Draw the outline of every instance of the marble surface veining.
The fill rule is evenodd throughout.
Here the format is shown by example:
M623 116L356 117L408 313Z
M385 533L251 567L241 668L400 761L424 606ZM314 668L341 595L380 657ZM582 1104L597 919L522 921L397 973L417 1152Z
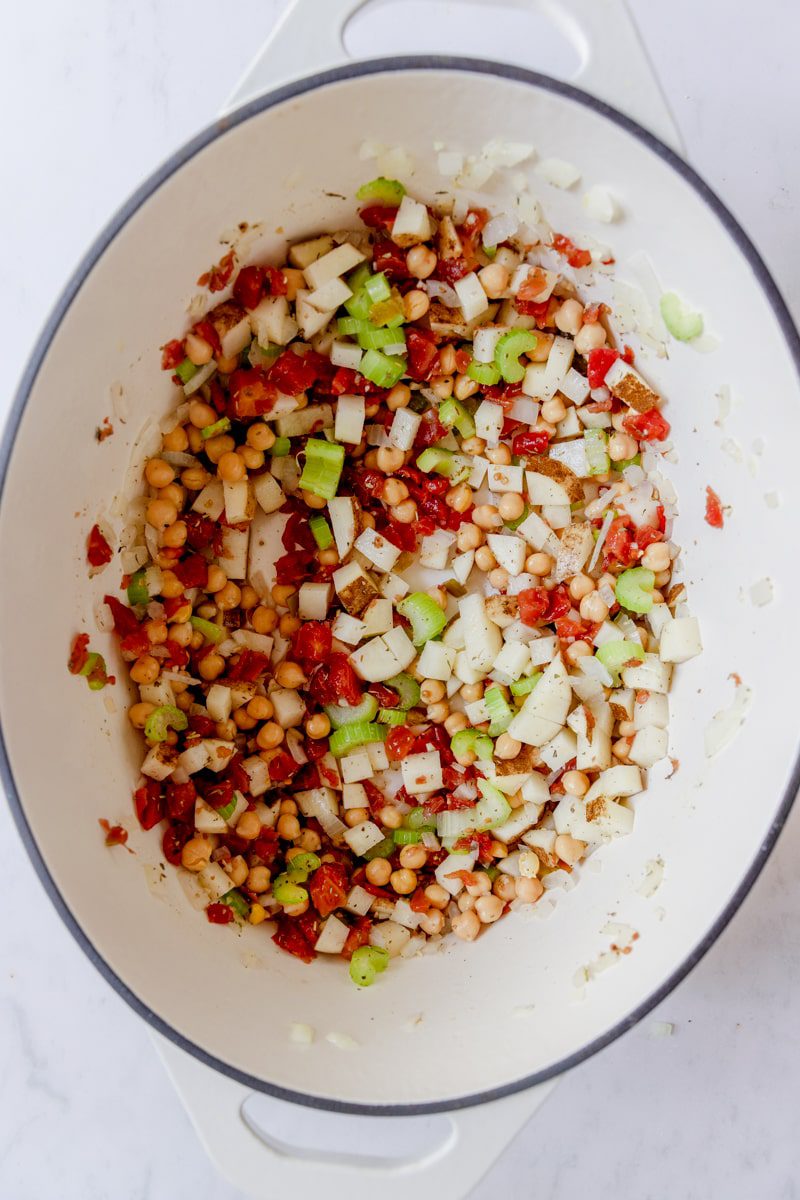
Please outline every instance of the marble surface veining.
M796 1135L800 1042L795 1000L800 984L796 918L800 902L800 813L797 808L752 896L704 961L650 1019L566 1078L474 1192L474 1200L504 1195L566 1200L611 1196L624 1200L793 1200L800 1195L800 1141ZM0 99L3 185L0 189L0 310L7 393L63 280L96 231L146 172L211 116L283 9L283 0L240 0L226 7L208 0L81 0L80 5L43 0L5 10ZM70 937L41 891L4 807L0 807L0 825L5 899L0 937L0 1197L5 1200L237 1200L240 1194L218 1177L205 1158L142 1024L95 972ZM634 11L685 138L690 159L725 198L763 251L796 315L800 315L800 260L796 230L800 164L796 141L800 77L789 50L800 38L800 10L793 0L765 0L744 24L727 0L673 0L667 7L634 0ZM674 1036L655 1038L655 1021L674 1023Z

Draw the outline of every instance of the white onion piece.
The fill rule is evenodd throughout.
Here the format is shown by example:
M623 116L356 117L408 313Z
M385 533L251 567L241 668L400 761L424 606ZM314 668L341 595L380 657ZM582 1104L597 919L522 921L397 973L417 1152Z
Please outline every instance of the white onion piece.
M613 512L606 512L591 558L587 567L587 573L591 573L594 569L599 559L605 541L614 518Z
M152 559L155 559L159 552L158 534L154 527L147 523L144 528L144 535L147 548Z
M606 223L612 223L616 218L619 211L615 198L607 189L599 185L595 185L587 190L582 199L583 207L588 216L592 219Z
M737 686L733 702L730 706L715 713L705 730L704 737L705 754L707 758L712 758L731 743L738 733L745 719L752 701L753 694L752 689L743 684Z
M193 455L184 452L170 451L162 451L160 457L171 465L176 467L185 468L200 466L200 460Z
M460 301L457 294L453 288L445 282L436 280L428 279L424 285L425 289L430 297L438 300L447 307L453 309L460 308Z
M514 236L519 228L519 220L517 216L511 213L501 213L489 220L483 231L483 244L487 246L496 246Z
M564 189L572 187L581 178L581 172L570 162L557 158L547 158L541 160L535 167L536 173L552 185Z

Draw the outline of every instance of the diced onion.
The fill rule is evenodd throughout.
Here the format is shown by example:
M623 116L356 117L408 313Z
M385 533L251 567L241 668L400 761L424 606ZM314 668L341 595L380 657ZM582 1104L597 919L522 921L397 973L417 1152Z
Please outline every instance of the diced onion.
M518 216L512 213L501 213L489 220L483 231L483 243L487 246L496 246L514 236L519 228L519 221Z
M451 285L445 282L431 279L425 281L424 287L430 297L438 300L446 307L453 309L460 307L460 301L457 294Z
M598 561L603 548L604 543L614 519L613 511L605 514L598 538L593 551L591 558L587 567L587 572L590 573L595 567Z

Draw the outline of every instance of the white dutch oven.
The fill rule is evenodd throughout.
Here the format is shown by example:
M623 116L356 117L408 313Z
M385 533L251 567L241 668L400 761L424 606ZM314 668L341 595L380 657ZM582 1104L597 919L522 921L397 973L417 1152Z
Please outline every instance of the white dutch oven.
M787 636L777 659L775 629L795 627L786 609L800 586L794 527L800 509L798 339L782 300L754 248L721 203L665 143L599 100L547 77L484 62L441 58L374 61L328 71L252 99L192 141L148 181L100 236L59 301L25 374L3 444L0 522L3 778L19 829L45 886L78 941L118 992L165 1038L165 1057L219 1165L243 1188L271 1195L285 1184L302 1196L323 1171L328 1194L343 1196L370 1181L391 1198L416 1178L429 1195L461 1196L543 1097L543 1085L628 1029L676 984L708 948L747 893L785 819L798 782L798 731L788 699L800 674L800 642ZM417 161L413 189L426 198L443 185L434 168L433 139L476 151L491 137L533 142L541 152L579 163L585 181L609 184L622 200L626 216L610 232L618 260L646 248L660 277L701 307L721 346L705 356L674 343L668 360L648 359L643 369L666 396L680 461L670 471L681 501L677 537L683 545L692 609L701 619L706 652L678 671L672 698L671 750L681 769L637 800L635 833L604 848L547 920L512 916L475 943L403 963L369 990L355 991L339 962L306 966L277 950L262 929L215 931L192 909L171 870L160 881L158 837L135 830L129 801L140 753L124 714L124 684L116 686L117 713L66 673L71 636L84 627L113 663L115 648L95 630L91 609L105 580L88 582L83 559L87 528L120 484L141 422L173 403L173 390L157 370L157 347L178 329L197 274L220 255L219 235L242 221L263 222L252 255L279 255L286 238L344 226L354 213L350 198L369 170L356 153L365 136L403 145ZM446 1142L413 1163L363 1165L299 1162L258 1142L239 1116L243 1098L253 1089L321 1108L375 1115L459 1110ZM622 9L582 0L569 5L571 34L580 33L584 84L675 143L677 137ZM279 79L343 60L339 29L359 0L299 0L250 75L245 95ZM711 763L704 756L703 728L733 697L732 671L752 690L752 704L738 737ZM573 978L614 940L603 928L610 917L639 931L632 953L580 991ZM92 437L116 381L125 389L131 417L101 446ZM578 198L561 192L546 201L551 222L571 232L585 227ZM723 452L714 394L725 383L736 401L725 432L743 446L744 463ZM98 816L126 822L136 855L106 850L96 828ZM733 507L724 532L711 531L701 519L707 482ZM739 591L767 575L775 580L774 603L758 609ZM664 882L652 899L638 892L648 862L664 862ZM289 1022L305 1022L318 1032L312 1049L289 1044ZM349 1035L358 1045L348 1051L325 1039L329 1032ZM766 440L760 457L750 447L758 433ZM765 503L766 492L780 493L779 508ZM594 57L601 23L605 50Z

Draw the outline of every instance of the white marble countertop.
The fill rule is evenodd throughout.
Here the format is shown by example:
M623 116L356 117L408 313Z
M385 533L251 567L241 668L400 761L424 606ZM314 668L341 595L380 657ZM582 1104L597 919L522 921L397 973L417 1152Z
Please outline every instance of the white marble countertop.
M746 1200L757 1194L780 1200L800 1196L800 1142L795 1131L800 1044L793 993L800 983L796 919L800 903L800 812L797 808L753 894L704 961L651 1018L565 1079L473 1194L483 1200L498 1193L575 1200L587 1194L630 1200ZM0 255L5 283L0 302L7 381L15 377L59 288L100 225L158 161L210 118L282 10L284 0L241 0L227 7L208 0L84 0L78 5L42 0L34 6L14 5L5 15L0 107L5 167L0 195ZM209 1166L151 1044L146 1028L90 966L44 896L4 808L0 808L6 903L0 934L0 1196L8 1200L233 1200L240 1196ZM669 6L634 0L634 11L684 136L690 158L749 230L800 318L800 264L797 253L797 203L800 181L796 134L800 78L788 48L800 40L800 8L790 0L766 0L743 20L726 0L673 0ZM674 1023L673 1037L654 1038L655 1020Z

